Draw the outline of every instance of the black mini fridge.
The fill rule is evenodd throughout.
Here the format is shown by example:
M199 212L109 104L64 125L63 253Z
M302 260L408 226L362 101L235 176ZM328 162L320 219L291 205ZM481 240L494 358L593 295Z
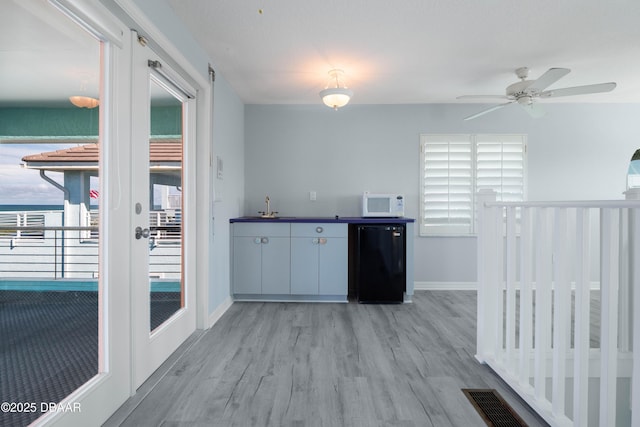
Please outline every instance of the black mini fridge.
M405 226L396 224L357 225L355 256L355 283L358 303L403 303L406 282L405 239Z

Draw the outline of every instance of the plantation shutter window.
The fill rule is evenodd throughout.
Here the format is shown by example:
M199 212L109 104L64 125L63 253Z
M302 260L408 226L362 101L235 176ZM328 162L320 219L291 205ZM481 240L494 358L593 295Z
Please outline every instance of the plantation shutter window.
M422 144L422 175L423 179L422 198L422 218L421 231L429 234L446 233L471 233L473 206L472 145L467 135L425 135Z
M526 135L469 135L465 134L443 135L422 134L421 139L421 206L420 235L460 235L475 233L475 194L481 189L491 189L497 192L497 201L523 201L525 197L525 171Z

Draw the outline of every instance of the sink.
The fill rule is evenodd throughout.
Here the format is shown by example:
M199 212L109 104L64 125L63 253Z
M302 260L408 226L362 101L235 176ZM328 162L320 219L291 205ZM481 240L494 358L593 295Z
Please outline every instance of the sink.
M270 220L289 220L297 218L295 217L275 216L247 216L244 218L253 219L258 219L267 221Z

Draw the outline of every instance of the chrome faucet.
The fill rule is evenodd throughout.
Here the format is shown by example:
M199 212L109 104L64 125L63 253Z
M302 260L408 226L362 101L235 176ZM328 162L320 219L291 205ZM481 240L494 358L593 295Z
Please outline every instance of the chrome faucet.
M268 195L267 195L265 199L266 207L266 211L260 211L257 213L261 214L261 217L266 218L274 218L275 216L278 212L272 212L270 206L270 199Z

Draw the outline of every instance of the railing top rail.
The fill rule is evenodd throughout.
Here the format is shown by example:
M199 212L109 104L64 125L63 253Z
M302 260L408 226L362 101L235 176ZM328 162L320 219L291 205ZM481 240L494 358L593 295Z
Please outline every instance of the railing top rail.
M0 226L0 231L98 231L100 227L96 226L45 226L47 227L39 226ZM182 226L178 225L164 225L162 226L150 226L149 229L152 230L166 230L164 231L180 230Z
M64 231L98 231L100 227L94 226L48 226L44 227L40 226L0 226L0 231Z
M540 207L563 208L640 208L640 200L591 200L587 201L539 201L517 202L485 202L484 207Z

